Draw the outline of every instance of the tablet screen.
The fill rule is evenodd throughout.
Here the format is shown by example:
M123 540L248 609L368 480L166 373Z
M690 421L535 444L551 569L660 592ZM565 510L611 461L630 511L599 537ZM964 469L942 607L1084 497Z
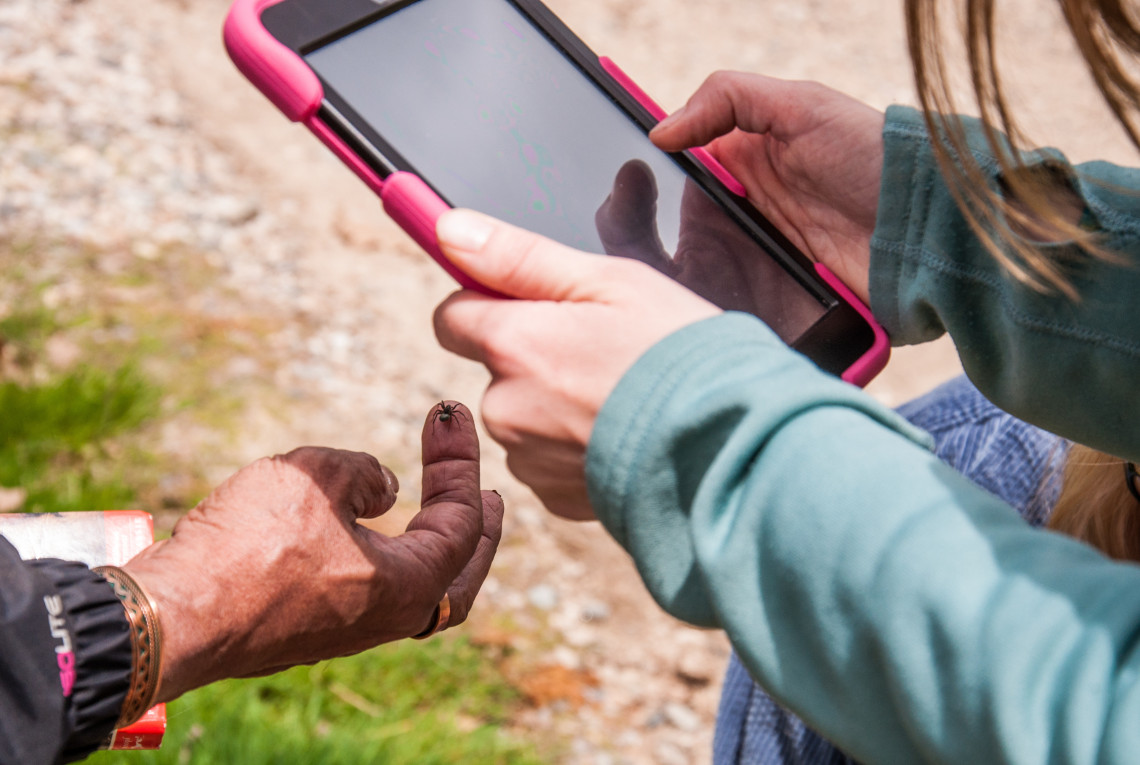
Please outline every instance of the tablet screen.
M476 209L576 248L640 259L663 271L724 308L752 312L764 319L789 343L825 314L825 306L789 274L665 153L654 147L643 130L516 8L504 0L418 0L305 55L305 60L331 88L453 206Z

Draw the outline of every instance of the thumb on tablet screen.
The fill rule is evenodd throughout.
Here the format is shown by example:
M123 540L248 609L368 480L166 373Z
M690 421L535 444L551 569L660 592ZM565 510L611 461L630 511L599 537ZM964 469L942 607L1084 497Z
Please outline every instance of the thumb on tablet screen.
M438 220L436 231L442 253L460 269L480 283L511 297L535 300L585 300L594 297L592 288L599 265L607 260L605 256L588 254L565 246L541 236L470 210L459 209L446 211Z

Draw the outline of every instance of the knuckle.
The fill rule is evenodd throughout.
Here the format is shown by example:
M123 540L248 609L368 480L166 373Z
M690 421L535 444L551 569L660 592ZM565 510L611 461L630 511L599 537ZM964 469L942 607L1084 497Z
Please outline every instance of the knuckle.
M736 71L728 70L718 70L709 75L702 86L700 90L710 91L714 91L732 90L736 88L746 79L748 75Z
M526 358L530 344L528 333L522 322L512 321L509 316L497 312L488 316L483 327L484 361L491 371L499 374L508 373L516 369L519 363L519 359Z
M277 455L271 460L278 463L308 464L321 460L324 455L325 450L319 447L311 446L300 446L286 453Z
M601 274L599 289L603 286L608 294L613 295L640 294L641 287L651 280L661 276L658 271L642 261L625 258L613 258L604 264L604 270Z
M643 278L646 274L655 270L643 262L627 258L613 258L605 263L606 269L610 276L617 281L622 282L631 279Z
M713 87L723 84L733 76L733 73L728 70L722 70L724 69L714 71L706 77L703 85Z
M432 320L434 333L441 344L445 344L450 336L450 325L448 319L451 307L454 305L454 296L450 296L436 306L432 314Z
M438 340L447 350L454 350L458 339L463 335L463 324L460 318L463 314L462 307L469 302L469 297L461 291L457 291L448 296L434 310L432 315L433 329Z
M518 479L529 486L534 489L541 476L534 473L532 469L532 463L528 456L518 451L509 451L505 460L508 470Z
M358 469L362 474L370 476L374 474L382 472L382 466L379 460L372 454L365 452L349 452Z
M519 230L514 230L503 236L507 237L503 250L507 255L503 269L503 275L508 284L528 284L531 280L531 276L537 267L537 261L541 259L548 241L537 235Z

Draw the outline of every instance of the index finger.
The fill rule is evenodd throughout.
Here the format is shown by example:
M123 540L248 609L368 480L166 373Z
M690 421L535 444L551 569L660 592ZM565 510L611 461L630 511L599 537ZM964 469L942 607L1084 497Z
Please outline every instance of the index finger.
M457 576L473 555L482 533L483 505L480 487L480 457L478 437L473 416L467 407L455 401L441 401L428 412L422 431L423 472L421 510L409 523L406 533L396 539L415 546L417 557L434 573L440 577L440 593Z
M788 119L789 104L785 103L790 89L794 84L761 75L722 71L710 75L691 97L685 106L664 120L651 131L651 138L656 145L666 151L676 151L705 145L737 128L760 135L776 129L775 115Z

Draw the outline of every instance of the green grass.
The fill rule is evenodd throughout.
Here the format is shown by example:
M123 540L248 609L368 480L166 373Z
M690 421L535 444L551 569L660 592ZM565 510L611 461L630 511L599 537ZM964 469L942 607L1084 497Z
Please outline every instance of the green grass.
M166 266L97 250L84 243L32 235L0 240L0 399L0 487L20 489L28 494L21 509L32 512L121 509L142 509L161 514L155 519L161 531L168 530L175 512L192 506L208 491L206 455L218 455L239 418L248 386L218 384L216 371L237 355L250 353L231 339L240 329L256 343L261 326L242 327L192 309L189 294L210 284L213 273L198 255L178 253ZM206 443L187 441L178 449L161 452L153 447L165 432L180 432L213 439Z
M107 449L115 438L137 429L156 415L161 394L131 363L109 370L83 365L70 372L32 381L0 380L0 486L23 488L27 494L22 510L34 512L62 512L76 510L110 510L130 506L136 495L123 479Z
M54 315L42 309L11 314L0 321L0 344L14 350L9 355L24 372L15 379L0 379L0 487L19 487L28 492L22 510L38 512L127 508L136 497L108 452L115 438L139 428L158 414L160 391L129 361L118 366L78 365L66 372L46 372L38 362L46 338L61 328Z
M135 495L109 460L104 447L110 439L139 427L157 412L158 392L130 365L108 372L87 366L44 382L22 384L12 381L0 382L0 410L3 414L3 426L0 430L0 486L20 486L28 492L23 509L35 512L115 509L129 506Z
M146 752L98 752L86 761L92 765L149 765L183 763L199 765L267 765L281 763L317 763L321 765L491 763L526 765L544 762L532 745L504 735L502 727L522 701L487 655L462 638L439 638L422 643L406 641L390 644L356 656L293 669L267 678L228 681L199 689L168 705L168 729L161 750Z
M58 321L53 313L42 307L30 308L0 318L0 339L20 345L34 345L38 348L42 345L42 341L60 328Z

